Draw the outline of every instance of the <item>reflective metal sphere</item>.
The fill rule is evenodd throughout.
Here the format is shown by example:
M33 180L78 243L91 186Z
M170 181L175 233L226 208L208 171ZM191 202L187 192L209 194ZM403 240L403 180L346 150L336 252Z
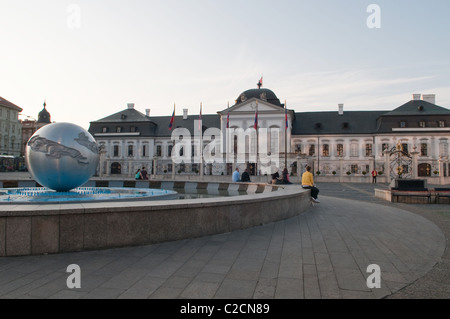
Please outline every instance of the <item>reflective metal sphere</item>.
M28 169L38 183L48 188L61 192L65 192L78 187L87 182L96 171L99 161L99 150L95 140L89 132L77 125L69 123L53 123L45 126L38 130L28 141L26 149L26 159Z

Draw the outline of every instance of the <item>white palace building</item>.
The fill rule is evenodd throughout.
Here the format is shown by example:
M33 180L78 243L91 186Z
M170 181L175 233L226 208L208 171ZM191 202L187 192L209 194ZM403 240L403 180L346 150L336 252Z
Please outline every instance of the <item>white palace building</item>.
M230 176L237 166L243 171L247 167L254 181L266 181L273 170L287 168L292 177L303 173L306 165L310 165L320 181L370 181L370 173L374 168L380 173L379 178L385 182L397 177L431 178L437 183L444 183L450 174L448 146L450 138L450 110L435 104L435 95L414 94L412 100L386 111L344 111L344 104L339 104L335 112L297 112L285 108L274 92L261 87L245 91L239 95L233 106L225 108L216 114L203 115L199 128L199 114L189 115L185 108L182 116L175 116L172 129L168 128L173 116L150 116L150 109L141 114L132 103L124 110L90 123L90 132L102 148L101 161L98 174L102 176L133 177L138 168L145 167L154 176L159 178L181 176L187 179L209 176L230 180ZM208 157L200 157L198 151L201 142ZM189 133L180 139L178 135L180 130ZM174 154L180 156L184 160L174 162ZM258 132L254 129L256 113Z

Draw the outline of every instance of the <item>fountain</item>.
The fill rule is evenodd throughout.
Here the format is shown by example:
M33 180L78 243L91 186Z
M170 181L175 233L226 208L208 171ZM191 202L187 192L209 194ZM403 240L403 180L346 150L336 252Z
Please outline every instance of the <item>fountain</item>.
M79 126L69 123L55 123L43 127L30 138L27 144L26 160L29 171L34 178L42 187L7 189L0 190L0 204L9 203L57 203L80 202L121 201L133 199L140 200L146 200L177 199L177 193L173 191L150 189L103 188L89 187L82 187L94 174L99 162L99 148L91 134Z
M292 217L305 211L310 205L310 193L298 187L286 188L275 185L243 183L195 181L184 182L176 181L144 181L134 184L139 188L117 187L118 181L113 184L104 180L100 181L110 187L83 187L95 172L99 160L97 144L91 135L80 127L67 123L57 123L45 126L36 132L27 143L27 165L36 182L45 187L21 187L0 189L0 257L59 253L150 244L193 238L248 228ZM214 194L219 196L214 198L178 199L177 189L181 193ZM223 192L237 195L229 197L220 197ZM248 195L239 195L244 191Z

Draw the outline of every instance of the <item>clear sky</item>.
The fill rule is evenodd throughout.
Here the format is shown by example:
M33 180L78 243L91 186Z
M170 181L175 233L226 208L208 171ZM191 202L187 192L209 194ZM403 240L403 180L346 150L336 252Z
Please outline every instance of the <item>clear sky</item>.
M90 123L126 108L128 103L135 103L138 110L144 113L148 107L153 115L171 115L174 102L179 116L184 108L188 108L190 114L197 114L202 101L204 115L226 109L228 102L232 105L241 92L255 87L259 79L264 76L264 86L273 90L282 102L287 101L288 108L296 111L337 110L338 103L344 103L346 110L390 110L409 101L413 93L437 94L436 103L450 109L450 0L419 1L415 0L269 0L120 0L0 0L0 96L24 108L23 115L36 118L45 99L53 121L75 123L87 129ZM381 10L380 20L373 20L367 9L370 4L377 4ZM368 17L373 22L380 22L380 28L368 28Z

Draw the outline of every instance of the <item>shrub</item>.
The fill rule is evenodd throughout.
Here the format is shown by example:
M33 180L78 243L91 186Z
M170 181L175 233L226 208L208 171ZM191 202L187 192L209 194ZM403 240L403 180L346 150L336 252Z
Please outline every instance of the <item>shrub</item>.
M348 176L352 174L350 173L352 172L348 171L346 173Z
M335 175L338 173L335 171L333 171L332 174Z

